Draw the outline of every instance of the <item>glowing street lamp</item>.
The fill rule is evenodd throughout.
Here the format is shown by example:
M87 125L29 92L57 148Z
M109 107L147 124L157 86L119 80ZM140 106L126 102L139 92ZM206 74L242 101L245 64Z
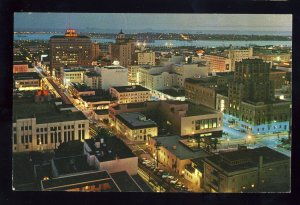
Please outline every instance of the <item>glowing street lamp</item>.
M229 149L229 144L230 138L227 138L227 149Z

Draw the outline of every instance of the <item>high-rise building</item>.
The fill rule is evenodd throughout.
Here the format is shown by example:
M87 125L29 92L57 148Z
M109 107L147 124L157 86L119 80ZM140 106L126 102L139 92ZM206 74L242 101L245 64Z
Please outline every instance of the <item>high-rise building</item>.
M129 38L126 38L124 32L123 34L122 29L118 35L117 35L116 39L116 43L112 44L109 45L109 52L111 56L111 61L119 61L120 65L126 67L132 65L132 60L134 52L135 44L134 40Z
M57 35L50 37L50 69L55 70L59 72L60 68L66 67L90 66L93 58L92 52L93 48L91 40L88 36L78 35L74 29L69 29L65 31L65 35Z
M270 79L270 63L263 62L263 60L257 59L252 60L248 59L236 63L236 69L234 73L234 81L230 83L228 95L231 106L229 108L229 112L239 117L238 113L241 101L264 102L269 102L273 100L274 96L274 83Z
M187 78L185 81L185 96L187 100L193 103L197 104L201 104L208 107L215 109L216 103L216 97L217 93L224 93L228 90L228 86L227 86L231 77L230 75L226 76L213 76L197 78Z
M251 48L245 49L233 49L225 50L225 52L224 52L231 61L231 68L234 72L235 69L235 66L236 62L239 62L243 60L244 59L252 58L253 56L253 48L249 47Z
M230 59L223 56L215 55L206 55L202 58L205 59L207 62L208 60L209 69L210 71L217 72L226 72L231 71L231 61Z
M138 56L137 61L138 65L150 65L155 66L155 52L141 52L137 54L137 58Z
M92 60L95 61L97 60L100 54L100 47L99 43L95 42L93 42L92 45Z
M260 59L245 59L240 62L236 63L236 69L234 73L234 78L233 82L229 83L228 98L217 97L216 107L222 109L226 114L224 118L234 122L236 126L240 129L250 133L262 133L284 131L288 131L289 127L290 111L291 102L275 99L274 86L274 82L270 78L270 63L267 63ZM226 109L222 108L221 104L226 105Z

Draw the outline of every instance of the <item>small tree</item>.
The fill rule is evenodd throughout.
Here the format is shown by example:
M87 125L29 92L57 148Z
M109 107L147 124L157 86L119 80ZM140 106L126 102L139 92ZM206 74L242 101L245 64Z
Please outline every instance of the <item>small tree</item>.
M200 134L195 134L194 137L197 143L197 147L199 150L200 146L201 142L202 142Z
M107 129L103 128L97 128L96 132L96 136L95 134L94 138L96 141L100 141L101 138L111 137L111 135L109 131Z
M212 139L213 149L216 150L217 150L217 145L221 143L219 142L218 138L214 138Z
M83 154L83 142L79 141L80 140L76 140L74 141L64 142L59 145L57 151L56 149L55 155L58 157L70 156Z

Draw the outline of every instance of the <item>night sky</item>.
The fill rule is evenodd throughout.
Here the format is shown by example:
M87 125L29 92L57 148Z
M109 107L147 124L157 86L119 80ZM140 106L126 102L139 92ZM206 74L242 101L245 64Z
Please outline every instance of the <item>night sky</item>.
M29 28L34 29L44 28L51 29L63 29L67 28L84 29L90 28L103 29L111 29L113 30L123 28L123 30L139 30L145 29L162 30L167 29L182 30L186 29L191 30L195 30L200 28L204 30L237 30L274 31L292 31L292 15L248 14L134 14L114 13L116 14L94 13L15 13L14 18L14 25L15 29Z

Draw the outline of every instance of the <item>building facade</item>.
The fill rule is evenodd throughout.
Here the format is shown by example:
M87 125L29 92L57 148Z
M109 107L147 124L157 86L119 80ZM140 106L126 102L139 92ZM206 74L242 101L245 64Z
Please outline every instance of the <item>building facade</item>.
M116 39L116 43L112 44L109 45L109 52L111 56L111 61L119 61L121 66L128 68L128 66L132 65L133 56L135 47L135 41L132 39L126 38L124 32L123 34L122 29L118 35L117 35Z
M141 52L137 54L137 61L138 65L148 65L155 66L155 52Z
M14 73L13 76L14 88L20 90L18 91L33 90L40 90L42 87L42 80L38 73L34 72L21 72L17 73Z
M69 29L65 31L65 35L57 35L50 37L50 67L53 71L55 69L58 71L62 66L63 68L67 67L90 66L92 62L92 43L90 38L82 35L78 35L74 29Z
M62 76L62 81L65 86L70 84L71 83L83 83L84 81L84 75L86 71L85 69L81 68L73 68L71 69L63 69Z
M229 78L218 76L210 76L212 77L192 78L187 78L185 81L185 96L187 100L191 102L196 104L200 104L211 108L214 109L216 108L216 96L219 90L220 91L224 91L228 89Z
M115 86L127 86L128 84L128 69L122 66L113 65L111 66L105 66L100 68L96 68L96 72L100 74L101 80L101 89L108 90L112 87Z
M121 134L126 136L130 141L147 141L152 137L156 137L158 133L157 126L155 122L150 119L146 119L146 118L147 117L140 113L136 112L131 112L133 113L122 113L116 116L115 126L117 131Z
M234 72L235 68L235 63L238 62L242 61L244 59L252 58L253 56L253 48L249 47L251 48L245 49L233 49L225 50L224 52L226 56L230 59L231 63L231 68Z
M110 90L111 96L116 98L118 104L131 103L135 103L148 101L151 99L151 95L150 90L147 89L139 85L134 85L136 86L119 86L111 87Z
M89 87L93 89L101 89L102 87L102 79L100 73L94 72L86 72L84 75L84 83Z
M44 150L52 150L58 147L61 142L64 142L76 140L82 140L90 138L89 133L89 122L84 115L80 112L63 111L57 110L54 105L47 102L34 103L32 102L14 102L13 105L14 110L13 117L13 152L41 151Z
M283 192L290 191L290 158L267 147L261 147L255 149L234 151L208 157L204 159L204 189L209 192L219 192L223 193L232 192L236 193L245 192Z
M207 55L203 56L203 59L209 63L209 70L212 72L226 72L231 71L231 61L230 59L223 56L213 55Z
M236 70L234 74L234 80L229 84L228 97L228 101L224 116L225 120L234 121L236 126L243 131L251 133L262 133L281 131L287 131L289 128L289 121L291 113L291 102L274 99L274 82L270 80L270 64L260 59L247 59L236 64ZM221 101L216 104L221 105Z
M184 176L186 166L191 164L191 160L196 158L199 157L205 157L209 156L209 154L201 149L195 150L190 149L189 147L180 142L182 140L180 136L173 135L171 136L166 136L151 138L149 141L149 146L150 152L154 157L159 162L166 166L170 168L177 173L183 176Z
M136 175L138 168L138 157L134 155L130 149L125 145L123 141L115 137L110 137L106 138L102 138L99 140L91 139L84 141L84 152L87 156L88 165L96 167L99 171L106 171L109 173L114 173L122 171L126 171L130 175Z

